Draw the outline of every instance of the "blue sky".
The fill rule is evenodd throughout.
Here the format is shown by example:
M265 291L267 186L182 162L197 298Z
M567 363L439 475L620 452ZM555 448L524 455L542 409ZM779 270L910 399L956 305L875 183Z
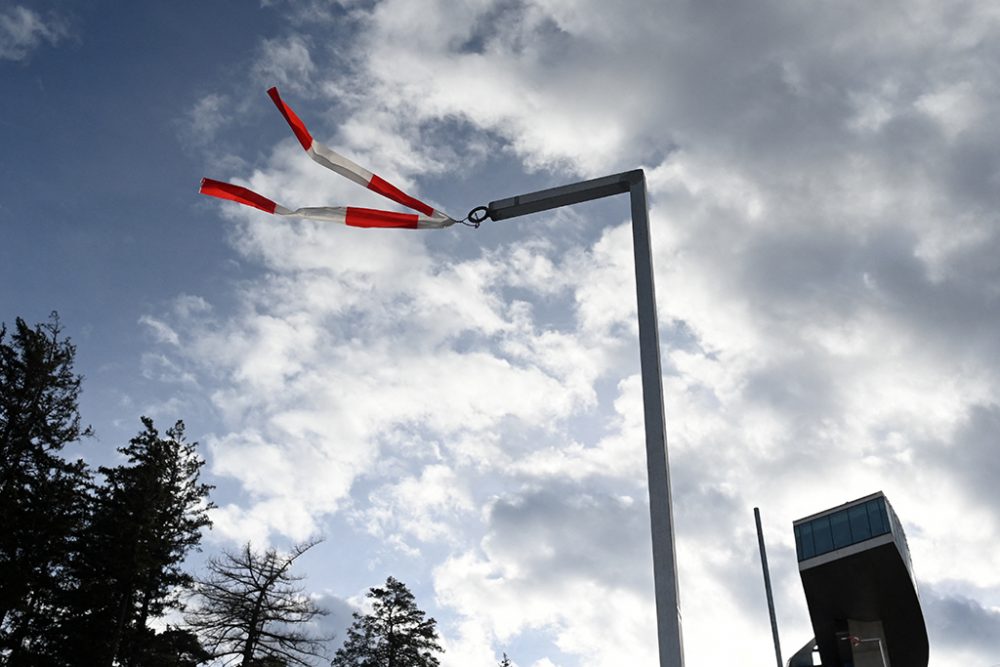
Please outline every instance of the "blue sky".
M575 0L274 1L197 3L17 2L0 7L0 63L6 100L0 118L1 319L38 321L57 309L79 349L84 415L98 435L78 451L95 464L110 461L147 413L163 426L180 417L203 447L219 507L205 552L251 540L281 545L321 533L328 539L303 562L310 589L333 609L332 626L341 628L367 588L391 574L407 582L441 624L447 667L487 667L504 650L522 667L652 665L655 656L628 212L625 201L608 201L510 222L432 232L368 231L276 218L196 194L201 176L238 181L286 205L381 205L375 197L309 161L264 93L275 84L319 139L457 218L490 199L643 166L649 183L688 664L767 665L772 661L751 510L762 507L786 656L810 637L795 561L790 521L881 488L904 520L931 634L933 666L1000 664L1000 597L998 457L1000 181L998 54L1000 15L990 2L758 3L748 9L715 3Z

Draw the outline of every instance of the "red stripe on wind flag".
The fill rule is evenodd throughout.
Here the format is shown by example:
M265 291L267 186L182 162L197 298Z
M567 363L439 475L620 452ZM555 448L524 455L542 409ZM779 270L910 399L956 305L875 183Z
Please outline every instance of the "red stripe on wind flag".
M374 173L368 185L369 189L391 200L429 216L434 215L434 209L421 201L401 191L397 187L386 181Z
M206 178L202 178L199 193L206 195L230 200L274 214L276 207L276 203L246 188L228 183Z
M300 142L303 148L308 151L313 142L313 138L302 121L286 103L281 99L276 87L272 87L267 92L285 119Z
M349 226L371 228L407 228L416 229L418 225L418 215L355 207L347 207L345 224Z

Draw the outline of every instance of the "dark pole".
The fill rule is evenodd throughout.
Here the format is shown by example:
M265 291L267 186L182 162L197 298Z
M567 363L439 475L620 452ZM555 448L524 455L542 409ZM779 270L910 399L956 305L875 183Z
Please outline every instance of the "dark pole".
M769 571L759 509L755 506L754 513L757 533L765 586L766 595L768 604L772 632L776 655L777 667L783 667L780 648L779 637L774 605Z
M653 567L660 667L680 667L684 665L668 453L665 426L658 326L652 265L645 181L643 170L635 170L614 175L527 194L492 202L487 206L487 216L497 221L608 196L630 192L636 282L640 353L653 557Z

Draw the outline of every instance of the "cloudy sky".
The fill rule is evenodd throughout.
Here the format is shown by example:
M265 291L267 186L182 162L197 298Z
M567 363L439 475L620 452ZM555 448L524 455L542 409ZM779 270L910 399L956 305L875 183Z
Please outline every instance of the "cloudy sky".
M369 193L310 162L264 93L275 84L319 139L457 218L489 200L642 166L649 184L687 664L774 664L751 508L762 510L785 656L812 636L794 555L792 520L880 489L887 494L905 524L928 625L934 667L1000 665L1000 162L1000 6L989 0L910 0L723 3L712 0L290 0L141 3L13 1L0 6L0 151L0 319L39 321L57 309L79 350L84 415L98 435L78 451L95 463L110 461L147 413L163 426L182 418L207 459L217 508L205 554L244 542L284 545L321 533L328 539L302 562L310 589L334 611L330 624L340 629L367 589L391 574L406 582L441 626L445 667L489 667L505 650L519 667L613 667L655 664L655 631L628 205L624 197L506 222L436 231L372 231L281 219L196 194L201 176L241 182L289 206L379 204Z

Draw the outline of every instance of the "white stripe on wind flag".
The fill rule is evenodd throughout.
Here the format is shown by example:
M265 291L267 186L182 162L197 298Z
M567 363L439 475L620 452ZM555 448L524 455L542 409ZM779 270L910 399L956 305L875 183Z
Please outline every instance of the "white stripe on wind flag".
M382 178L316 141L301 120L281 98L275 86L267 91L302 146L315 162L397 203L417 211L418 214L403 213L356 207L307 207L291 210L244 187L210 179L203 179L199 190L202 194L230 200L274 214L334 222L359 227L394 228L442 228L455 224L456 220L409 195Z

